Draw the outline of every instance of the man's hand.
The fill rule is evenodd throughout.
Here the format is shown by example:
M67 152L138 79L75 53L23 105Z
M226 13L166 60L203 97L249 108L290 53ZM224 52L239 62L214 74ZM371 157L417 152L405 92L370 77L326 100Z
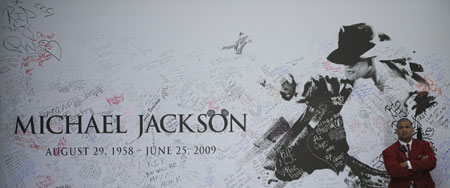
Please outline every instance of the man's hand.
M404 168L408 168L408 164L407 161L403 161L405 162L400 163L400 166Z
M428 155L420 155L418 156L419 160L423 160L429 158Z
M282 79L281 88L280 94L283 99L288 101L292 99L295 95L296 87L297 85L293 76L291 75L293 74L289 74L287 78Z

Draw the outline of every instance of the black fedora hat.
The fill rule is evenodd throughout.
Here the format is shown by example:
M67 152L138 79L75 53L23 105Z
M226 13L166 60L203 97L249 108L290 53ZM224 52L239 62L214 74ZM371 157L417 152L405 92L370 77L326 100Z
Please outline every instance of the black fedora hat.
M338 48L331 53L327 58L330 61L337 64L349 65L353 65L358 62L362 54L373 48L375 45L372 41L374 37L374 33L371 27L364 23L359 23L352 25L348 26L344 26L340 29L338 39Z

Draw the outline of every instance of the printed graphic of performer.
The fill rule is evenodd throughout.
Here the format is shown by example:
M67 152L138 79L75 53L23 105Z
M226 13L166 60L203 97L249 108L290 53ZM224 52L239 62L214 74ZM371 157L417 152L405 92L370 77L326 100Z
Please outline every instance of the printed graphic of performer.
M286 100L296 98L298 103L306 104L306 110L291 127L282 117L264 134L263 139L254 145L261 150L270 149L268 153L264 168L275 171L276 180L269 180L269 183L277 182L276 188L282 186L287 182L298 179L305 174L310 174L317 169L331 169L337 174L346 171L349 177L344 182L350 187L386 187L389 177L386 171L382 171L371 167L361 162L348 154L349 148L340 111L351 93L355 81L359 79L371 79L381 92L392 92L397 95L395 87L411 86L415 83L419 82L426 85L426 81L416 72L423 72L422 67L418 64L410 62L408 57L388 59L382 59L387 56L375 54L384 51L373 47L377 45L383 46L383 42L389 41L390 37L382 33L375 33L371 26L362 23L342 27L339 33L338 49L334 50L327 58L331 62L345 66L345 79L339 79L326 76L320 76L313 78L304 85L302 93L292 75L287 76L282 84L281 97ZM434 98L423 93L414 92L403 94L402 107L406 114L412 114L413 110L417 114L432 106Z
M414 128L410 120L406 118L402 118L397 123L396 133L398 136L398 141L393 144L383 151L383 156L386 169L391 177L389 185L390 188L434 188L435 185L429 172L436 167L436 158L428 142L421 140L413 139Z

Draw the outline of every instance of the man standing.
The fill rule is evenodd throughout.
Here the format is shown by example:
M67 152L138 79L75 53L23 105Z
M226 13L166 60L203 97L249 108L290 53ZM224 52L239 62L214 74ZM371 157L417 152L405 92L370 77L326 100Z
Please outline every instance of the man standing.
M406 118L402 118L397 123L396 133L399 140L383 151L383 156L386 169L391 177L389 185L390 188L407 188L411 187L416 188L434 188L435 185L429 172L435 168L436 164L436 158L428 142L420 140L414 139L412 137L414 130L411 121Z

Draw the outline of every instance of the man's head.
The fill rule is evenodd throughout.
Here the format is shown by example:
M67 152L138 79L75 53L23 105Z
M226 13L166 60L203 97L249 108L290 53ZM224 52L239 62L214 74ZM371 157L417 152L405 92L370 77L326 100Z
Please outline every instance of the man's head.
M402 118L397 122L397 126L396 133L398 135L398 139L404 142L409 142L412 138L412 137L414 130L412 124L410 120L406 118Z
M358 59L356 63L348 65L344 65L345 75L347 79L354 81L367 75L368 75L372 68L372 59L370 58L365 58L363 59Z
M372 49L375 45L374 40L375 35L372 27L364 23L353 24L355 25L344 26L340 29L339 34L338 48L329 54L327 58L330 62L337 64L341 64L345 66L345 74L347 78L354 81L368 74L371 69L372 61L373 57L363 57L365 53Z

